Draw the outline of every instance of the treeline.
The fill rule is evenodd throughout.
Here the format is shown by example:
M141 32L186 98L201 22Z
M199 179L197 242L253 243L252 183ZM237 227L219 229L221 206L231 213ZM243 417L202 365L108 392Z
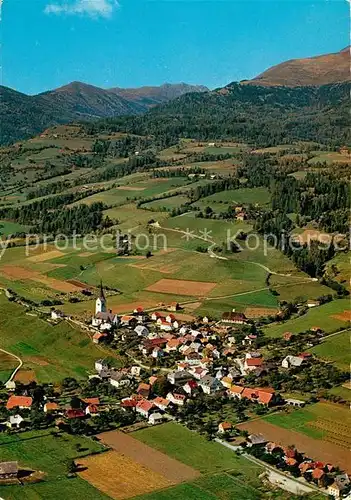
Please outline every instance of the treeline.
M239 187L240 183L238 178L234 177L230 177L224 179L206 184L202 186L198 186L190 191L189 196L192 202L196 201L200 199L211 195L220 192L227 190L236 189Z
M103 227L103 210L107 207L101 202L97 202L88 206L83 204L81 205L63 210L57 210L53 213L44 212L39 223L34 226L34 232L41 234L57 234L61 233L68 236L74 234L74 233L83 235L101 228Z
M263 147L300 141L313 141L325 144L331 147L350 143L350 133L348 109L349 97L349 83L334 84L317 87L301 87L297 88L275 87L268 88L234 83L220 90L198 94L194 93L185 95L162 106L158 106L142 116L119 117L86 124L85 131L89 134L96 134L102 132L120 132L139 135L153 135L164 148L176 144L179 138L189 137L201 141L228 139Z
M206 174L206 170L202 168L198 167L193 167L189 168L183 167L185 168L180 168L169 170L153 170L152 175L153 178L166 178L183 177L187 177L192 174L196 175L205 174Z

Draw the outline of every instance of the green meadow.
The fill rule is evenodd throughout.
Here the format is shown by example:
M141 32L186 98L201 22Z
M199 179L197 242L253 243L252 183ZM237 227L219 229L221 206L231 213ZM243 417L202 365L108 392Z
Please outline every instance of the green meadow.
M306 314L300 317L288 320L284 322L267 326L264 330L265 334L271 337L280 337L285 332L299 333L307 330L314 326L318 326L326 332L330 333L338 329L348 327L348 322L337 319L334 316L344 312L345 310L349 310L350 306L349 299L338 299L318 307L308 310Z
M42 482L32 484L20 485L0 486L0 495L9 500L20 500L24 498L31 500L42 500L52 498L61 498L67 500L75 498L84 498L96 500L108 500L107 496L79 477L68 478L67 462L73 459L104 451L103 445L82 436L73 436L61 433L56 437L49 431L26 432L18 434L0 434L0 455L2 460L6 461L17 460L20 467L44 472L44 478ZM77 451L78 445L82 451Z

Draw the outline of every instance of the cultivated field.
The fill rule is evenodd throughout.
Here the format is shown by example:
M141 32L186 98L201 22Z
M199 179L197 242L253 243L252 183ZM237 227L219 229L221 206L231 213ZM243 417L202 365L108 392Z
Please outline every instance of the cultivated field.
M256 471L261 469L256 467L245 459L239 457L234 453L228 449L217 443L208 441L203 437L197 433L191 431L179 424L173 423L167 423L153 427L134 432L133 437L181 462L190 466L202 473L212 473L227 470L241 470L244 475L247 468L250 472L253 467Z
M266 439L279 443L285 446L294 445L301 452L313 459L336 465L350 473L351 469L349 458L349 449L347 445L349 438L345 433L350 431L350 424L342 424L334 421L334 425L328 428L333 429L333 434L327 434L328 439L323 439L323 433L333 417L327 420L322 418L316 420L309 433L322 438L314 438L302 432L307 428L303 425L309 420L308 410L306 410L307 414L303 413L296 416L292 413L290 419L284 415L275 415L237 425L239 429L246 430L250 433L260 433L264 435ZM342 441L345 446L339 446ZM313 416L312 419L317 417Z
M155 473L160 475L167 479L168 482L175 484L181 482L192 480L199 476L199 472L189 466L185 465L181 462L169 457L165 454L152 448L128 434L118 431L112 431L103 433L98 435L99 440L123 456L127 456L130 460L134 460L140 465L148 468Z
M216 283L193 281L176 280L168 279L162 279L147 288L148 291L175 294L180 295L201 296L205 296L215 288Z
M128 457L114 451L110 451L99 455L87 457L79 460L79 464L84 470L78 474L80 477L99 490L107 494L110 498L121 500L134 497L138 495L167 487L173 484L161 475L156 473L150 469L141 465Z
M105 450L100 444L82 436L73 436L66 434L61 434L55 438L48 430L42 431L35 431L9 435L4 433L0 433L0 455L2 461L18 460L21 467L43 472L44 480L39 483L22 486L13 485L13 486L0 487L0 496L10 500L21 500L25 498L30 500L57 498L58 492L61 499L82 499L107 500L107 496L79 477L67 478L67 464L69 460L75 459L79 462L81 458L92 453L96 453ZM77 447L78 443L84 451L78 452Z

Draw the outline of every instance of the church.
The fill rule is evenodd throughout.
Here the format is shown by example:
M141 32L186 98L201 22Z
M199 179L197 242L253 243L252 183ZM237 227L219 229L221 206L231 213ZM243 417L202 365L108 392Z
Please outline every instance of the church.
M100 284L100 292L98 297L95 303L95 314L92 319L92 326L97 327L101 330L105 331L117 326L118 326L119 322L119 318L118 318L117 314L112 313L112 310L107 311L107 302L103 288L102 281Z

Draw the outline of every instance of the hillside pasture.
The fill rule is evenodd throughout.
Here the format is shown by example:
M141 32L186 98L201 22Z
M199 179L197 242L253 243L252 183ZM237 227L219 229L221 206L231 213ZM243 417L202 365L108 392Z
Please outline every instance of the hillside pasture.
M314 326L318 326L328 333L335 331L340 328L344 328L348 327L348 322L335 319L335 315L342 313L349 308L349 299L339 299L311 309L304 315L300 317L291 319L281 323L270 325L264 328L264 333L271 337L280 337L287 331L297 334L307 330Z
M309 350L314 355L326 361L332 362L333 364L342 370L349 371L350 365L350 330L342 333L337 334L325 339L318 345Z
M23 368L34 370L38 382L57 382L68 376L84 379L93 368L95 360L101 357L102 353L91 341L87 335L78 329L71 326L66 322L62 322L54 326L39 318L34 315L28 315L23 307L7 300L4 295L0 295L0 308L2 319L0 326L0 343L3 348L23 359Z

